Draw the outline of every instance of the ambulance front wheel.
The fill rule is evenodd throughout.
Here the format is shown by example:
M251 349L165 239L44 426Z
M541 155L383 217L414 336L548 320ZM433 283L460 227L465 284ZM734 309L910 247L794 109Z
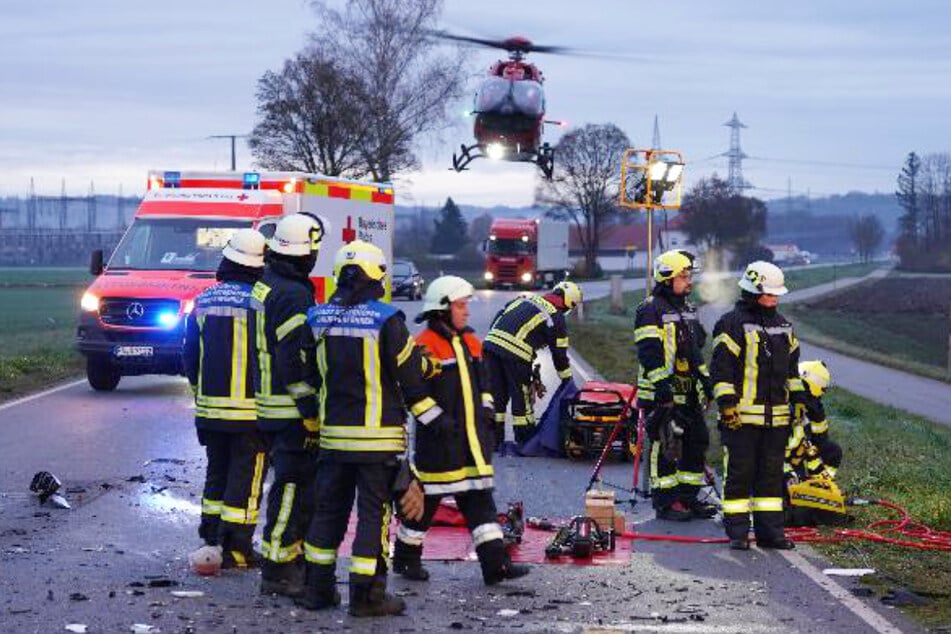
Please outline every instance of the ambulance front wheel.
M92 356L87 357L86 370L87 378L88 382L93 389L97 391L113 391L117 386L121 378L120 372L109 363L108 359L102 359Z

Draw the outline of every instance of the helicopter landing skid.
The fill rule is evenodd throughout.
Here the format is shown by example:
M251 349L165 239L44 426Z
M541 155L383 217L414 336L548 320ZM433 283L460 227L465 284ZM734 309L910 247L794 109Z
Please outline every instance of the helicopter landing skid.
M478 144L470 146L461 145L461 154L457 156L454 152L452 159L452 169L458 172L460 172L468 169L468 164L477 158L481 158L486 156L480 152L476 152L480 149Z
M552 179L554 160L554 148L546 143L535 153L528 153L518 154L519 158L510 158L505 160L520 162L531 162L536 164L541 170L548 181ZM486 158L485 154L481 152L480 146L476 144L471 146L460 145L460 154L453 153L451 169L459 172L467 170L469 163L478 158Z

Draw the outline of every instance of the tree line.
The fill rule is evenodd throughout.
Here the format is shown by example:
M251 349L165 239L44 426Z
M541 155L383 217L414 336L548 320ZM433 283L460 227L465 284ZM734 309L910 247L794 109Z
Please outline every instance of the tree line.
M899 220L900 235L897 244L897 252L901 262L901 267L913 270L951 270L951 153L935 153L921 156L912 151L907 157L897 179L896 195L903 212Z

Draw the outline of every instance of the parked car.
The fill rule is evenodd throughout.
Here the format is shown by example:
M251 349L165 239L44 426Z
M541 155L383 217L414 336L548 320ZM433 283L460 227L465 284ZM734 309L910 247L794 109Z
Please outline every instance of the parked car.
M397 259L394 263L392 277L392 298L403 296L410 300L418 300L422 299L424 290L424 281L417 268L411 260Z

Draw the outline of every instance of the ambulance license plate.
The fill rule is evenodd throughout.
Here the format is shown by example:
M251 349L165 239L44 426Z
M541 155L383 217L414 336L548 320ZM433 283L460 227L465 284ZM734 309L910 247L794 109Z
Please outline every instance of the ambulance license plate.
M152 346L116 346L114 353L116 357L152 357L154 351Z

